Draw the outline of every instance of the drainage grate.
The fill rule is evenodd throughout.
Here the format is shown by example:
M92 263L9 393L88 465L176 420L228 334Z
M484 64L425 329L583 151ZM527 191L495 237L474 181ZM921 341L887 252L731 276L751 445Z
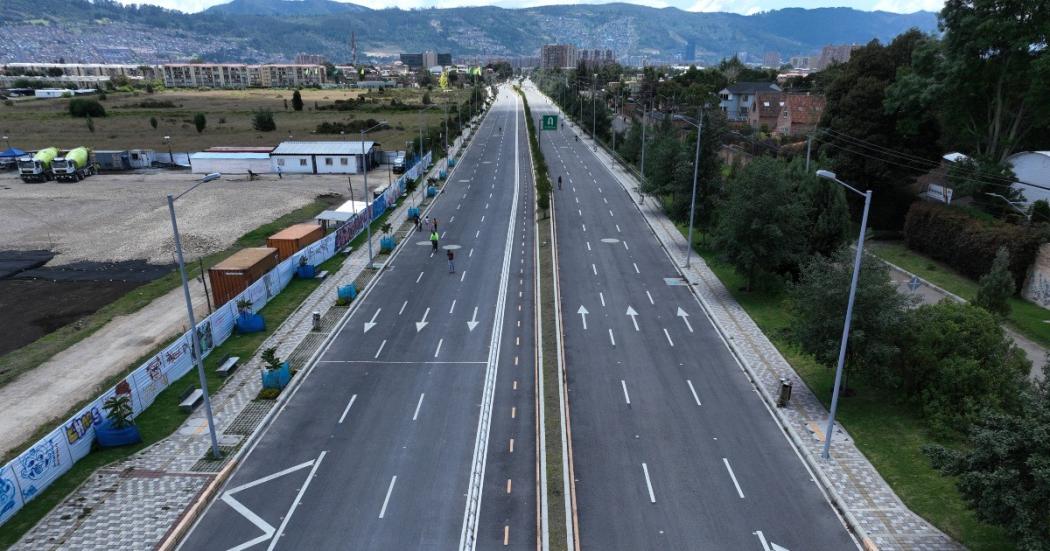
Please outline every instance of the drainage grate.
M319 333L308 333L288 358L289 363L293 369L302 369L311 356L323 342L325 338L325 334Z
M249 436L248 435L252 434L263 418L270 410L274 406L275 400L251 400L244 408L233 421L224 432L224 434Z
M326 333L332 331L345 313L350 308L345 306L332 306L326 314L321 319L320 331Z

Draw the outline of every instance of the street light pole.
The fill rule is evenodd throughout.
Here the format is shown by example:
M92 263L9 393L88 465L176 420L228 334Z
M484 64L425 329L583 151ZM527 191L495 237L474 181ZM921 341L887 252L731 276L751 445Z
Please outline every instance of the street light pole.
M360 135L362 170L364 177L364 191L368 216L368 221L366 225L366 239L368 244L369 264L370 268L373 264L373 247L371 237L371 224L373 220L373 212L372 205L373 201L369 193L367 182L368 168L368 163L366 158L365 143L364 138L366 133L376 128L386 124L386 121L381 121L371 127L360 131Z
M703 112L701 106L698 110L697 138L694 159L694 170L692 192L690 211L690 218L688 236L688 246L686 263L686 267L689 267L693 249L693 236L698 176L699 158L702 130L702 120Z
M217 460L221 458L211 406L205 369L196 330L197 326L189 289L181 243L174 207L174 201L204 183L217 179L222 176L218 173L212 173L199 180L199 182L176 197L171 194L166 195L173 230L175 246L190 330L193 357L198 373L203 395L203 404L206 414L210 437L212 457Z
M819 169L816 173L818 177L833 181L853 192L865 197L864 207L861 226L857 244L852 278L837 364L830 413L825 434L825 440L821 456L826 460L830 459L830 448L840 392L840 388L853 310L863 255L863 248L865 232L872 194L870 190L862 192L838 179L834 172Z

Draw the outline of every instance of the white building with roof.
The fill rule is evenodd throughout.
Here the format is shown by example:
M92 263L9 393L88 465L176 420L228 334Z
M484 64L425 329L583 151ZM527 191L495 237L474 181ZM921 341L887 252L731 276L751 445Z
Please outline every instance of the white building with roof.
M1038 200L1050 201L1050 151L1027 151L1013 154L1005 160L1011 167L1015 175L1017 182L1013 187L1023 192L1025 202L1030 204Z
M330 174L357 174L366 161L369 169L378 165L378 143L371 141L287 141L282 143L270 154L273 171L285 173Z
M190 158L193 174L208 174L217 172L224 174L263 174L273 172L269 153L262 151L204 151L191 154Z

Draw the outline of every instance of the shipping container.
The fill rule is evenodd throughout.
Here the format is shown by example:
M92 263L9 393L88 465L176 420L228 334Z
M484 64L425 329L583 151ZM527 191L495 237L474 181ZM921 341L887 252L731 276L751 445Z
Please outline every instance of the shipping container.
M308 245L324 237L323 227L315 223L301 223L286 228L269 237L266 245L278 249L278 256L281 262L290 257Z
M278 264L278 254L276 249L269 247L255 247L242 249L209 269L209 280L212 287L212 295L216 306L224 304L238 295L254 282L260 279Z

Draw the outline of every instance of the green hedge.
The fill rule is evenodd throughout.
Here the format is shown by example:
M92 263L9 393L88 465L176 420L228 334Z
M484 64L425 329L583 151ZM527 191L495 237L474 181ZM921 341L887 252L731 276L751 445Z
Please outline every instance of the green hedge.
M999 222L991 222L979 220L957 209L934 203L920 201L913 203L907 215L904 228L905 242L908 247L947 264L970 278L977 280L991 269L992 263L999 248L1005 245L1010 253L1010 268L1018 290L1022 288L1028 269L1034 261L1040 245L1047 241L1048 231L1046 225L1020 226Z

